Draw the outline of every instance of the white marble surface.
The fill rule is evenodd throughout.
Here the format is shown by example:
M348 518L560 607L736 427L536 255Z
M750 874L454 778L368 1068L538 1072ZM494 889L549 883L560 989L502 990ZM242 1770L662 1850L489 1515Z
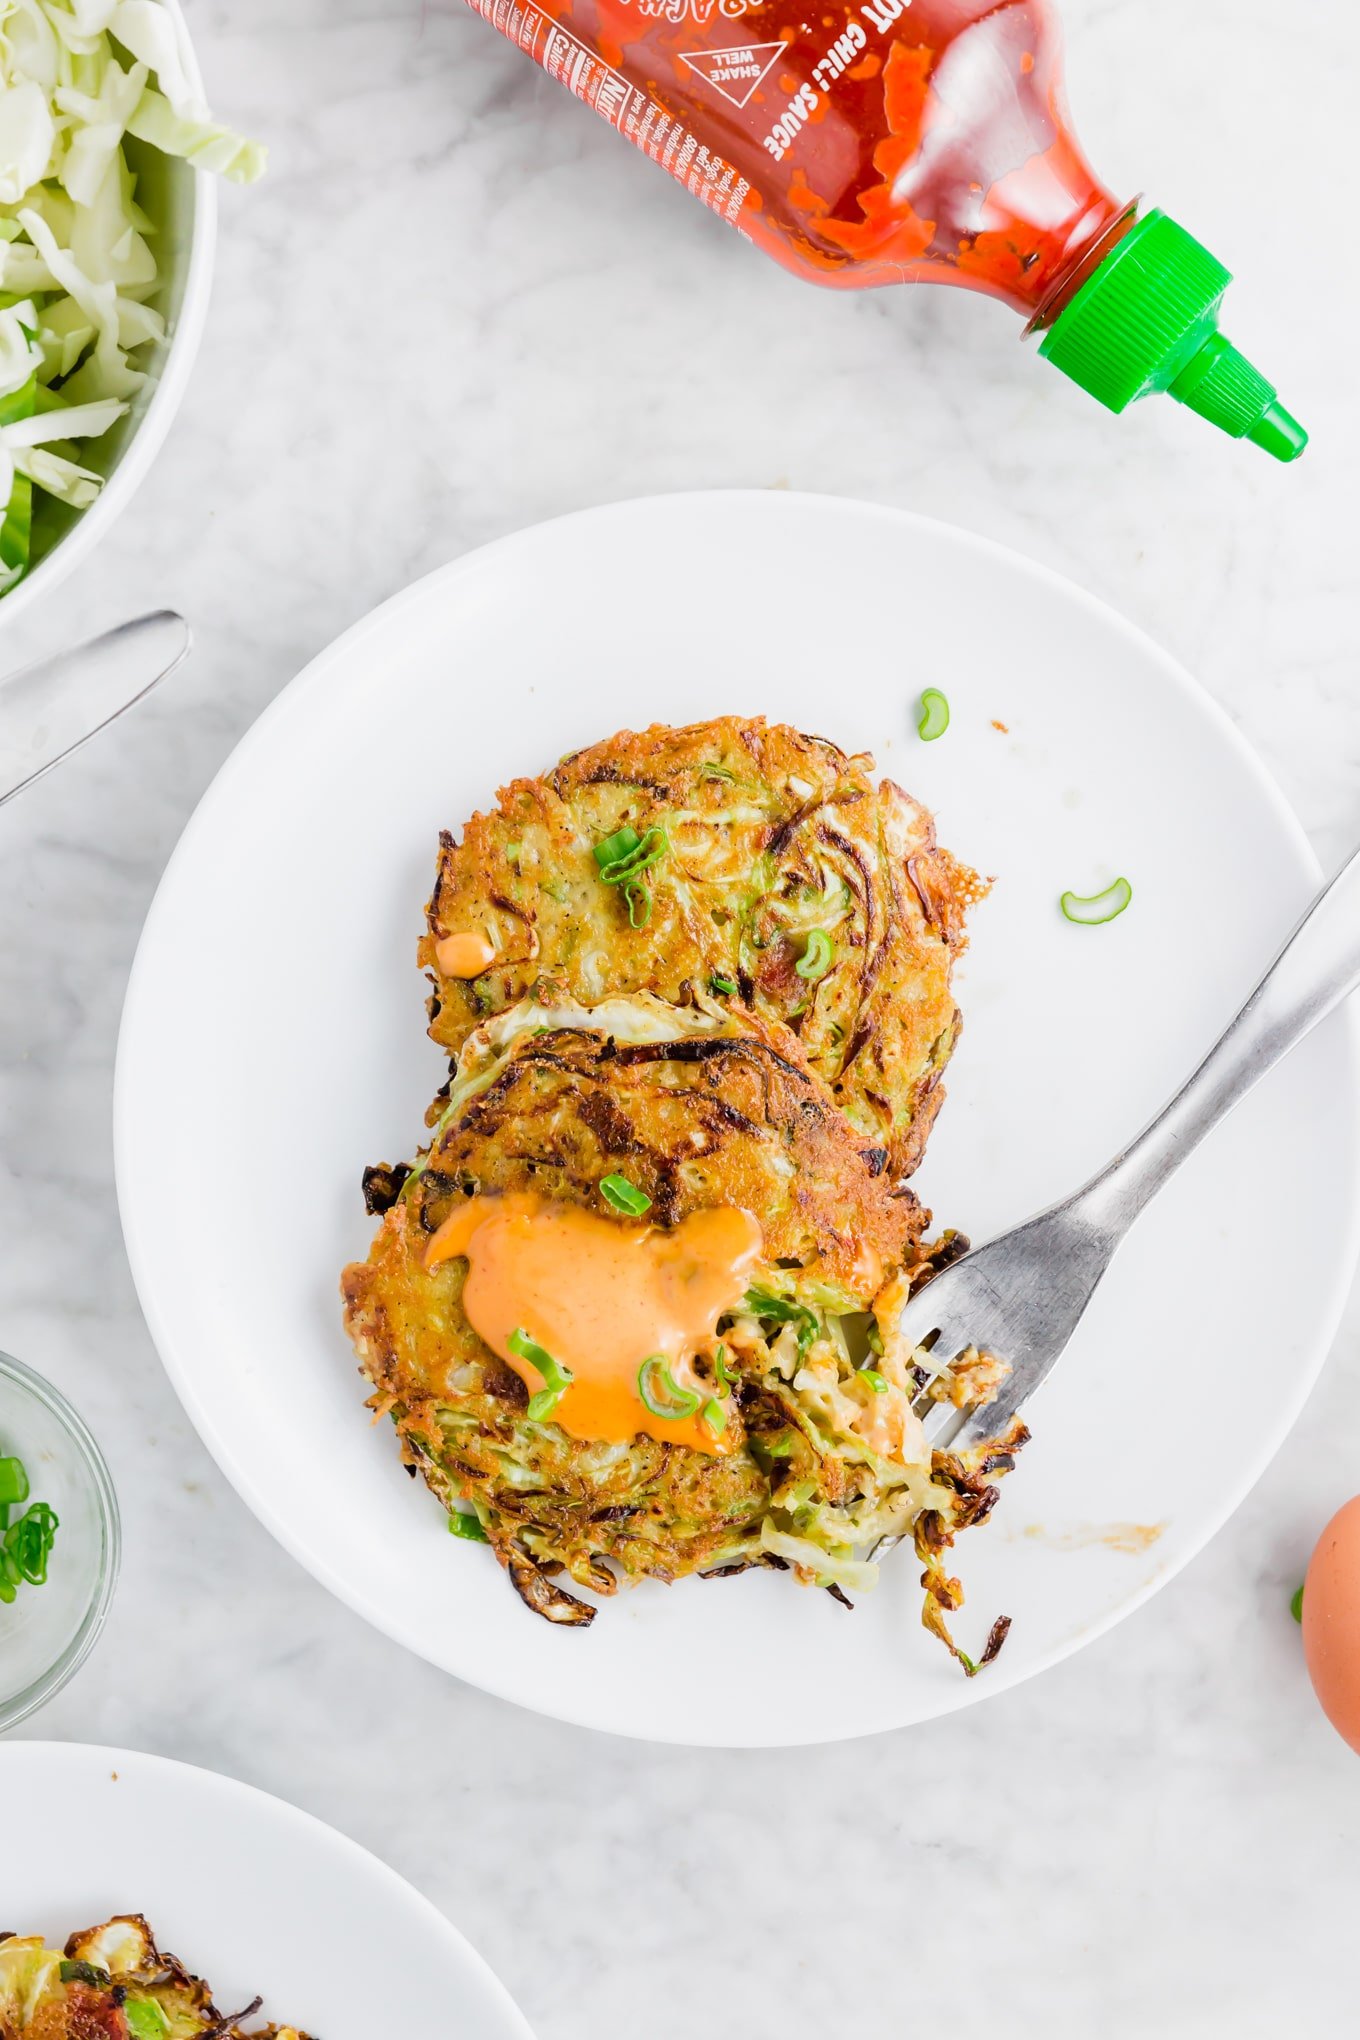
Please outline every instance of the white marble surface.
M1148 189L1240 269L1230 323L1315 433L1306 461L1286 472L1163 404L1115 425L1019 349L1001 311L951 292L825 296L781 275L450 0L190 0L215 103L274 145L270 182L226 197L217 295L197 379L158 467L114 536L46 611L0 638L0 662L162 600L183 606L199 633L194 662L155 703L0 816L0 1341L68 1389L106 1444L126 1511L126 1574L106 1642L80 1678L25 1734L129 1743L227 1770L295 1799L375 1848L443 1906L488 1954L546 2040L743 2040L978 2018L1005 2035L1121 2040L1353 2028L1360 1768L1311 1705L1287 1602L1317 1527L1360 1483L1360 1310L1352 1308L1322 1386L1269 1474L1213 1547L1138 1617L1044 1679L959 1718L863 1745L771 1756L664 1753L554 1726L465 1691L366 1629L274 1547L207 1460L165 1382L140 1317L122 1252L112 1184L108 1093L120 1000L145 905L188 812L241 731L313 651L409 578L481 540L583 502L714 484L796 485L925 509L1007 541L1093 587L1188 661L1269 761L1330 867L1360 833L1360 611L1352 537L1360 436L1354 375L1355 274L1333 269L1333 235L1353 179L1360 27L1339 1L1292 16L1261 0L1068 0L1071 94L1092 156L1116 186Z

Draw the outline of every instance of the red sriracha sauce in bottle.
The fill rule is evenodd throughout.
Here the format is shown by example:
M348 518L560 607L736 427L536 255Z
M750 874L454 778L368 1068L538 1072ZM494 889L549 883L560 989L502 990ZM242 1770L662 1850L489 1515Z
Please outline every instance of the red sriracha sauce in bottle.
M955 283L1004 300L1042 336L1040 353L1116 413L1140 396L1163 390L1228 432L1289 461L1303 451L1307 434L1278 402L1274 388L1217 330L1217 312L1231 273L1167 215L1120 200L1097 180L1066 120L1057 16L1049 0L708 0L471 0L479 12L707 204L794 273L823 285L852 288L907 282Z

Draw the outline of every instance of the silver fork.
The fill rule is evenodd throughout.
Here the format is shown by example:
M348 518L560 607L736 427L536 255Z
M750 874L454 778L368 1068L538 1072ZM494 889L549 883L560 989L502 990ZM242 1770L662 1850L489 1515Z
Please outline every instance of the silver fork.
M931 1400L929 1381L915 1404L933 1448L959 1451L999 1437L1061 1358L1115 1252L1136 1218L1186 1158L1244 1095L1360 982L1360 856L1358 851L1317 898L1237 1016L1182 1088L1131 1144L1074 1194L946 1267L910 1299L899 1324L914 1347L928 1346L937 1371L971 1346L1004 1357L1011 1368L992 1402L960 1408Z

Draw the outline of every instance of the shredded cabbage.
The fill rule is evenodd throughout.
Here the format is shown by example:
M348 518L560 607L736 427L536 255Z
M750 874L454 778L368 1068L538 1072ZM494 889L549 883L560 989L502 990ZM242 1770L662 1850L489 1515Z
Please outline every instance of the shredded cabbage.
M104 477L76 457L76 442L99 440L124 413L150 373L145 351L165 337L164 317L151 302L161 281L153 248L156 226L136 203L135 181L123 147L128 136L237 182L250 183L264 172L265 150L214 123L192 79L193 67L181 21L161 0L0 0L0 596L21 579L30 562L33 488L79 511L94 501Z

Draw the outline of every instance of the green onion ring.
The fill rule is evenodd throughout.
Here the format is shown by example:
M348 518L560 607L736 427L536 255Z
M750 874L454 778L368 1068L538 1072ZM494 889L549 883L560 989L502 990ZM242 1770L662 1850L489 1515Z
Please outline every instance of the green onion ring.
M640 1217L651 1208L652 1198L622 1174L614 1173L601 1179L599 1189L606 1202L618 1212L633 1217Z
M48 1564L60 1518L47 1503L36 1503L31 1506L21 1518L5 1531L3 1548L9 1571L29 1584L37 1586L46 1584Z
M624 888L630 926L638 930L645 928L650 923L653 907L653 895L644 882L631 881Z
M725 1431L727 1424L727 1414L721 1403L714 1398L710 1398L704 1403L701 1413L702 1419L716 1435L720 1435Z
M0 1505L22 1504L28 1500L30 1489L26 1470L21 1460L16 1457L0 1457Z
M453 1536L470 1541L489 1542L487 1533L476 1514L470 1511L450 1510L448 1516L448 1530Z
M508 1336L507 1345L512 1353L535 1367L544 1379L545 1387L530 1396L527 1413L533 1421L546 1421L552 1414L561 1398L574 1379L572 1370L559 1362L521 1328L517 1328Z
M823 978L831 967L834 956L834 949L829 935L824 929L816 928L809 932L803 955L794 966L796 974L806 982L816 982Z
M678 1421L693 1414L700 1406L700 1396L682 1387L676 1380L664 1355L653 1355L643 1362L638 1370L637 1385L640 1398L651 1414L667 1420ZM658 1377L669 1400L663 1401L655 1385Z
M650 921L653 908L652 893L640 875L666 854L670 847L664 826L652 824L642 837L628 825L592 847L601 882L613 886L622 886L630 924L635 930L645 928Z
M664 856L670 847L664 827L653 824L641 838L630 828L623 829L594 847L593 852L602 882L609 885L626 884Z
M889 1384L883 1375L875 1369L865 1367L859 1370L860 1377L868 1383L875 1394L883 1394L887 1392Z
M626 826L593 847L593 855L598 866L602 869L616 862L624 860L637 850L641 841L636 831Z
M926 688L920 698L920 713L917 726L918 734L923 741L929 742L939 739L948 729L950 721L950 707L946 696L936 688Z
M1081 897L1070 891L1061 894L1060 905L1064 917L1074 924L1091 926L1102 925L1114 919L1128 907L1132 898L1132 889L1128 879L1120 877L1102 892L1091 897Z

